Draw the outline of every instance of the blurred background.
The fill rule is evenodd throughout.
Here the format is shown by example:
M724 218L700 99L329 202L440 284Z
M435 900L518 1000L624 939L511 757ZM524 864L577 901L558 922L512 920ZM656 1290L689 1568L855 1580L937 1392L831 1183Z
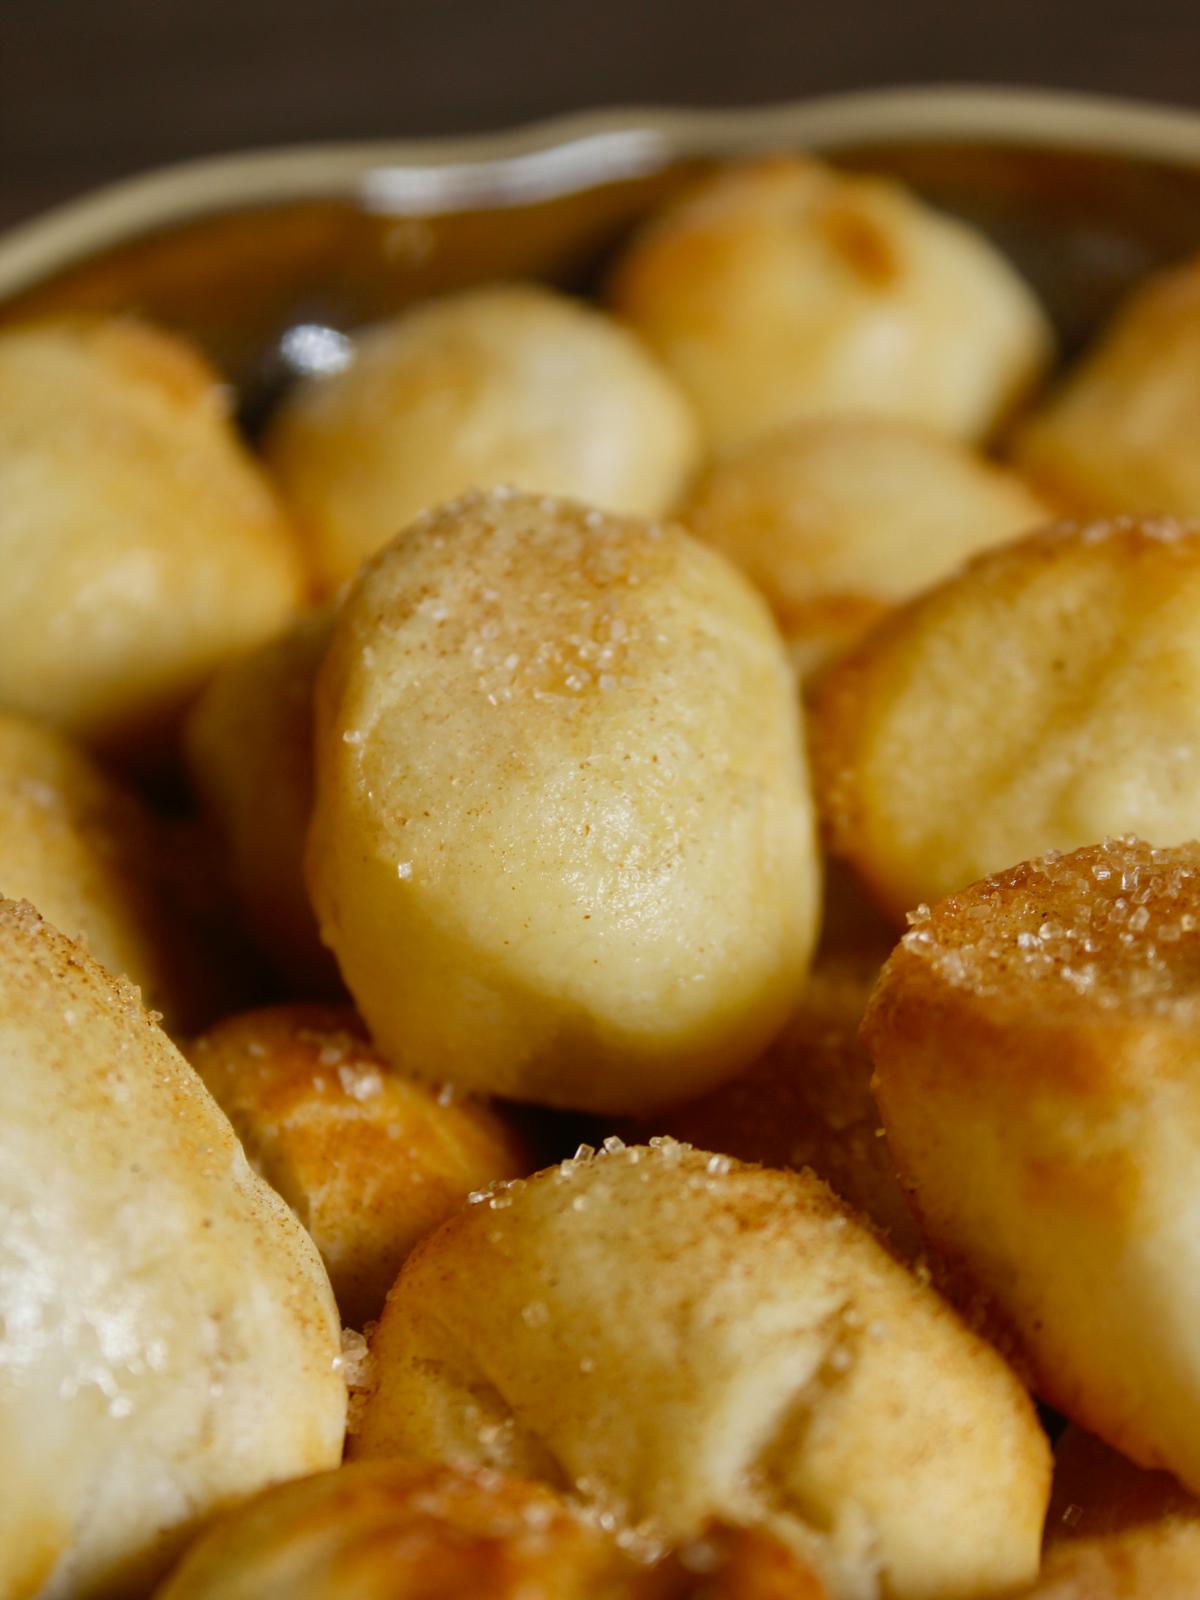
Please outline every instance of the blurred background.
M1052 85L1200 105L1200 13L1194 0L1152 0L1114 5L1088 0L826 0L390 0L6 0L0 0L0 225L16 221L101 182L164 162L247 146L308 140L475 131L592 105L649 102L731 104L768 101L880 84L958 81Z

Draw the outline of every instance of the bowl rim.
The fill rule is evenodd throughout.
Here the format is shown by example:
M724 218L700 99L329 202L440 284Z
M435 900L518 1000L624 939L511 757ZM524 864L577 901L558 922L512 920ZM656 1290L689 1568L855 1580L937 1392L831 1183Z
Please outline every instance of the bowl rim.
M915 139L955 139L1123 155L1171 165L1200 165L1200 111L1122 97L1026 87L945 84L852 91L773 105L725 108L619 107L568 114L494 132L452 137L295 144L186 160L115 181L0 233L0 299L9 298L103 250L223 211L309 200L354 199L369 209L400 217L509 206L651 173L676 160L791 146L821 150L859 142L892 143Z

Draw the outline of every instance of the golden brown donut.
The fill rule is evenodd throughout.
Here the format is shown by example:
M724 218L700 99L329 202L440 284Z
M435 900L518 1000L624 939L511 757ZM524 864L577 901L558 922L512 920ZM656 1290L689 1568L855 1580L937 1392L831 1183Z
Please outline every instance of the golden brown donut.
M1163 849L1123 839L1020 865L921 911L885 969L863 1026L890 1146L932 1242L963 1278L983 1291L1010 1328L1047 1401L1146 1467L1168 1467L1194 1490L1200 1487L1200 1319L1196 1317L1197 1243L1193 1220L1200 1170L1200 1004L1196 957L1200 910L1200 845Z
M603 1515L667 1543L693 1538L710 1517L767 1528L816 1568L835 1600L909 1600L973 1596L1029 1579L1036 1570L1049 1481L1049 1450L1026 1394L1002 1360L886 1251L811 1174L768 1171L663 1140L568 1162L483 1197L424 1241L404 1264L373 1340L374 1387L351 1445L358 1458L402 1457L496 1467L571 1488Z
M169 1032L201 1023L215 985L205 972L205 956L173 891L168 835L137 798L62 736L25 718L0 712L0 895L30 901L55 926L84 945L111 974L125 976L140 988L145 1005L160 1014Z
M551 1105L612 1112L648 1111L706 1089L749 1063L788 1017L806 970L815 935L819 874L799 714L785 652L764 603L729 563L678 528L610 517L571 502L500 492L467 497L422 519L368 564L339 610L317 692L317 800L309 843L309 886L322 930L375 1040L400 1068L481 1091Z
M851 862L887 912L899 922L909 909L1048 849L1071 849L1126 830L1167 845L1200 835L1200 529L1167 521L1121 519L1092 525L1061 524L977 557L966 569L886 620L824 676L812 696L811 746L821 809L831 848Z
M294 1209L320 1250L345 1322L357 1329L377 1314L404 1258L421 1237L457 1209L471 1191L529 1170L529 1157L515 1131L485 1105L401 1076L384 1063L351 1010L288 1004L227 1018L190 1043L187 1054L207 1087L229 1117L255 1167Z
M471 489L509 483L529 491L573 496L618 512L658 516L674 502L699 460L699 435L690 406L671 378L626 328L597 309L533 283L473 288L416 305L359 338L351 364L343 372L307 379L286 397L267 434L266 456L306 538L321 585L330 591L354 574L361 562L422 512Z
M90 742L129 748L156 734L225 658L273 634L297 603L302 584L298 546L266 482L235 438L221 381L194 350L174 337L136 322L79 318L10 327L0 331L0 553L6 577L0 591L0 705L52 722Z
M872 1221L896 1252L911 1261L922 1252L921 1237L899 1183L870 1086L872 1065L858 1038L859 1025L884 955L875 960L864 956L818 957L793 1020L757 1063L746 1073L699 1099L642 1125L643 1132L665 1133L696 1146L775 1168L811 1169L844 1200Z
M850 643L886 611L952 571L966 558L1050 519L1049 507L1019 478L952 439L904 420L854 415L799 422L757 438L708 469L679 514L689 529L742 567L768 598L800 672L807 673Z
M872 412L903 417L967 439L990 432L1044 369L1052 346L1048 323L1028 287L981 233L922 204L903 188L879 178L839 173L806 157L788 155L736 164L704 178L652 220L627 248L610 286L611 302L661 357L693 398L714 448L721 453L783 425L812 417Z
M615 1537L543 1486L497 1473L388 1461L352 1465L267 1490L221 1521L195 1545L155 1600L826 1600L819 1582L784 1546L757 1531L717 1527L706 1532L702 1540L658 1560L634 1559Z
M251 1170L229 1125L192 1070L142 1009L135 989L110 975L24 904L0 903L0 1492L0 1595L82 1600L143 1594L199 1521L271 1481L335 1464L341 1453L346 1404L336 1308L317 1252L288 1208Z
M1018 464L1065 504L1087 514L1158 513L1200 518L1200 466L1194 444L1200 424L1200 257L1138 285L1094 347L1017 433L1012 452Z
M302 617L276 637L230 662L214 677L193 708L183 730L188 772L225 848L233 887L262 951L280 974L305 996L336 996L341 986L334 958L321 942L303 876L303 857L313 801L313 699L316 676L333 626L331 612Z

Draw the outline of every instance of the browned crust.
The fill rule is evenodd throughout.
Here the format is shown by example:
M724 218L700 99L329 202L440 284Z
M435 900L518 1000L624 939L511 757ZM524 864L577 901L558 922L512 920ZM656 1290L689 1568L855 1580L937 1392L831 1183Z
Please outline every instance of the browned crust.
M970 1250L959 1246L954 1217L920 1201L931 1153L918 1148L928 1135L918 1108L933 1128L947 1105L956 1103L998 1128L1019 1120L1036 1104L1042 1117L1053 1114L1060 1133L1050 1156L1024 1151L1021 1170L1032 1210L1090 1215L1113 1229L1114 1238L1126 1235L1141 1205L1145 1178L1113 1117L1138 1115L1164 1086L1193 1075L1197 1054L1191 975L1185 966L1159 1012L1121 992L1119 963L1129 948L1117 942L1099 957L1106 967L1106 1005L1073 991L1052 972L1040 981L1001 964L986 985L974 983L972 970L938 964L941 957L957 954L964 932L1011 943L1023 924L1011 911L1042 878L1044 862L1034 861L984 880L926 911L886 963L865 1014L860 1036L875 1064L873 1086L901 1180L940 1265L943 1288L982 1322L1049 1403L1113 1437L1103 1402L1074 1373L1039 1357L1035 1338L1019 1338L978 1278ZM1200 865L1200 846L1155 851L1138 841L1122 839L1050 859L1051 867L1087 869L1100 863L1137 862L1147 874ZM1035 914L1071 916L1079 901L1048 892ZM1200 923L1200 876L1184 882ZM1122 1442L1144 1457L1150 1447L1132 1434Z
M322 1252L344 1319L357 1328L376 1315L409 1249L456 1210L471 1190L528 1172L533 1160L519 1133L498 1110L478 1099L452 1095L395 1071L372 1044L360 1019L348 1008L296 1004L269 1008L229 1017L192 1042L188 1055L266 1178L300 1216Z
M1101 547L1131 561L1146 559L1200 564L1200 526L1162 517L1117 517L1095 522L1061 521L976 555L959 570L914 599L888 612L866 635L813 680L807 691L810 758L824 841L831 852L853 863L868 889L894 918L903 910L891 903L867 837L866 799L861 790L862 755L871 735L876 694L886 693L887 680L900 653L933 622L945 597L962 588L988 589L997 585L1017 595L1033 574Z
M231 1585L240 1596L250 1581L270 1597L293 1593L298 1552L312 1552L311 1581L302 1583L299 1600L333 1600L345 1590L390 1596L390 1600L697 1600L826 1600L825 1590L805 1563L765 1532L713 1523L699 1539L649 1563L626 1554L616 1539L558 1494L540 1485L491 1471L470 1471L391 1460L360 1463L270 1489L220 1520L195 1546L161 1594L161 1600L216 1600Z

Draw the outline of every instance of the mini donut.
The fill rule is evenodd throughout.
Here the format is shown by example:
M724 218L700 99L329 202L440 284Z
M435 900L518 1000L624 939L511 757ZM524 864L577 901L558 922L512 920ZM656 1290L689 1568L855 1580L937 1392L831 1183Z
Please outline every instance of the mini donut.
M1072 849L1126 831L1170 845L1200 835L1200 529L1166 521L1124 519L1091 525L1061 524L977 557L964 571L895 613L828 671L812 693L811 749L829 847L852 863L886 912L901 923L905 911L1049 849Z
M0 712L0 895L29 901L58 929L82 944L109 973L124 976L140 988L145 1005L159 1014L169 1032L200 1024L216 986L206 973L206 955L173 891L168 834L136 797L60 734L22 717Z
M332 954L322 945L304 881L303 858L313 802L313 700L316 676L332 629L332 614L324 612L301 618L275 638L233 660L214 677L193 708L184 726L184 748L189 775L224 847L233 888L263 954L294 989L305 996L328 997L339 993L340 981Z
M651 220L620 259L609 290L612 304L646 340L693 398L713 448L722 453L781 426L812 417L872 412L901 417L968 440L988 434L1046 368L1053 343L1048 322L1027 284L979 232L925 205L903 188L880 178L841 173L808 158L789 155L740 163L709 175Z
M767 597L802 675L843 649L887 611L953 570L967 557L1051 519L1049 508L1021 479L953 440L906 421L881 417L837 417L796 423L756 439L712 466L681 509L680 518L691 531L726 554L747 573Z
M377 1315L406 1255L422 1236L452 1213L473 1190L529 1171L530 1160L515 1132L490 1108L398 1075L375 1053L358 1019L347 1009L288 1004L227 1018L190 1043L188 1058L231 1121L256 1170L282 1195L304 1224L320 1251L345 1322L357 1329Z
M1200 927L1200 845L1158 848L1127 837L1022 864L921 911L885 968L864 1022L864 1038L876 1068L875 1087L891 1150L932 1244L963 1283L979 1289L1014 1336L1017 1351L1045 1400L1144 1467L1169 1469L1194 1491L1200 1488L1200 1329L1194 1290L1200 1266L1193 1216L1200 1185L1200 1022L1196 929Z
M0 329L0 555L6 576L0 590L0 705L47 721L89 742L140 755L223 660L273 634L296 606L303 586L299 546L265 479L235 438L219 378L193 349L173 336L131 320L79 318Z
M284 400L266 436L266 458L303 531L321 584L328 591L354 575L362 560L407 526L420 512L470 490L508 483L532 491L573 496L618 512L656 516L672 505L699 461L699 433L688 403L672 379L627 329L601 311L539 285L518 283L470 289L416 305L358 338L348 368L301 382Z
M802 984L815 936L820 875L798 708L782 642L760 597L724 559L677 528L611 517L570 502L500 492L466 497L420 520L370 562L340 607L317 687L316 807L309 839L308 884L323 935L380 1049L402 1069L480 1091L553 1106L616 1113L646 1112L701 1092L749 1064L786 1020Z
M358 1459L401 1457L512 1471L570 1489L615 1525L667 1543L693 1538L710 1518L766 1528L815 1568L834 1600L916 1600L997 1592L1035 1573L1049 1483L1049 1450L1028 1397L1003 1360L885 1250L813 1175L753 1168L667 1140L629 1149L610 1138L602 1157L582 1156L481 1198L420 1244L402 1269L372 1341L373 1384L350 1448Z
M473 1472L395 1461L359 1463L266 1490L220 1521L191 1550L155 1600L826 1600L818 1581L784 1546L755 1530L720 1528L706 1530L703 1540L652 1562L625 1553L620 1541L544 1486L486 1470Z
M1138 285L1094 347L1017 433L1012 451L1015 461L1061 503L1083 514L1162 513L1183 517L1200 517L1200 467L1194 443L1200 424L1200 257Z
M898 1180L870 1085L872 1065L858 1038L859 1025L883 959L856 957L818 957L796 1014L782 1034L748 1072L697 1100L657 1118L651 1129L697 1146L774 1168L811 1169L844 1200L871 1221L898 1255L914 1260L922 1251L921 1237Z
M337 1310L317 1251L285 1204L251 1170L232 1130L198 1078L141 1007L135 989L109 974L26 905L0 900L0 1555L0 1594L76 1600L143 1594L201 1520L275 1480L335 1465L341 1454L346 1411Z

